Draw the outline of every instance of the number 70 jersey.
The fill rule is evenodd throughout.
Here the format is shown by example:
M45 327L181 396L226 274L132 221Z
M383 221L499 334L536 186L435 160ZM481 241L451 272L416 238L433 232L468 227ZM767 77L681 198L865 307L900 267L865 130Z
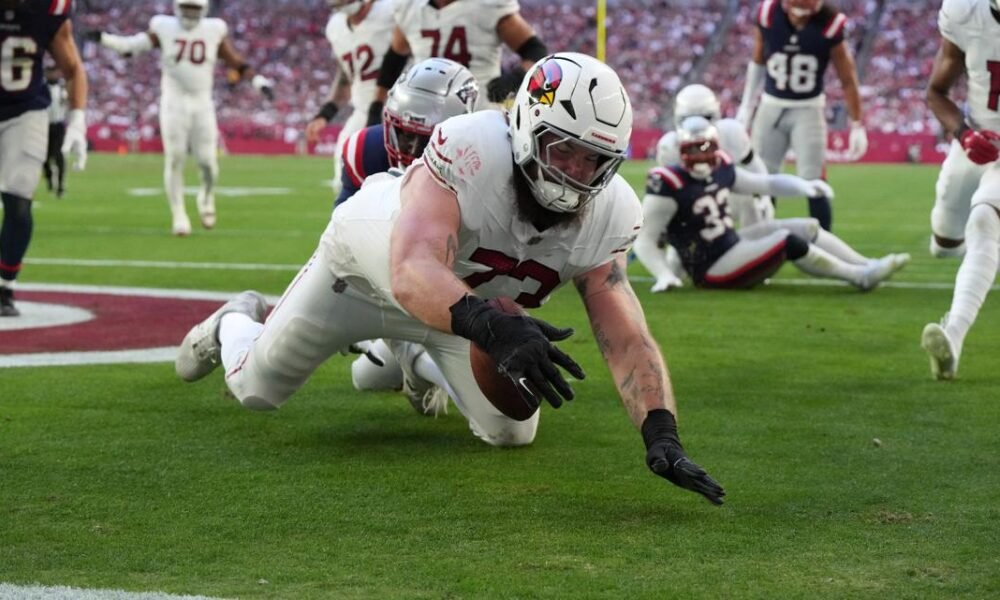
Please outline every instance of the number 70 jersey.
M164 97L179 95L202 96L210 98L212 93L215 67L218 57L218 50L228 31L226 23L219 18L202 18L194 28L185 30L177 17L170 15L156 15L150 21L149 32L156 35L160 46L161 84L161 91Z

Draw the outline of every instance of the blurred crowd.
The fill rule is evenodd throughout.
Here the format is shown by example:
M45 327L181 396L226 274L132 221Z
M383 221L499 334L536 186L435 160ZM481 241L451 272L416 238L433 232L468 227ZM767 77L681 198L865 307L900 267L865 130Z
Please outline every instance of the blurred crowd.
M752 41L757 0L607 0L607 61L618 71L629 90L634 105L636 128L661 128L674 92L687 83L701 81L717 90L726 115L733 115L739 102ZM305 125L326 98L336 70L323 34L328 13L322 0L214 0L212 14L228 21L232 43L257 70L276 81L274 101L266 102L247 84L231 85L222 71L216 77L218 114L224 137L275 139L295 144L300 139ZM938 125L924 103L924 91L937 45L936 16L939 0L830 0L851 18L846 35L858 59L867 124L873 130L904 133L937 133ZM98 125L98 136L128 139L152 139L158 136L159 71L156 52L126 59L88 42L82 48L93 84L90 122ZM521 0L522 13L552 50L596 51L596 2L592 0L545 1ZM172 12L172 1L81 0L76 20L77 31L98 30L130 34L146 30L151 15ZM834 125L843 106L839 84L831 68L827 73L829 117ZM517 57L508 52L504 62L514 64Z

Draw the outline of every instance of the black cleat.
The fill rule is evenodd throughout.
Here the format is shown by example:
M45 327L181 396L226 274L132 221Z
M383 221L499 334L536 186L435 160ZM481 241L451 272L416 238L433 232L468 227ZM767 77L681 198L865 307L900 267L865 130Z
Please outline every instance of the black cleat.
M0 287L0 317L12 317L19 316L20 313L14 304L13 299L14 294L12 289L7 287Z

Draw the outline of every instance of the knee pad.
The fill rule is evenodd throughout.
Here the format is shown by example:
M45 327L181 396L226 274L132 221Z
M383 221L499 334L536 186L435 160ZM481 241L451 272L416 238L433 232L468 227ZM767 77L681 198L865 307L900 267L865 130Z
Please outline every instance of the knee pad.
M970 212L970 208L967 204L962 206L947 205L938 201L934 206L931 213L931 230L934 235L941 238L959 241L964 238L966 225Z
M516 447L530 445L534 440L537 430L538 418L537 414L529 420L519 422L503 418L510 423L496 424L488 431L473 420L469 420L469 428L477 438L494 447Z
M820 225L818 220L814 218L791 218L780 220L781 227L788 229L793 234L801 238L805 241L811 243L815 241L820 231Z
M789 233L786 239L786 258L789 260L794 261L803 257L808 253L810 244L804 239L793 233Z
M985 244L995 244L1000 243L1000 215L992 205L981 203L972 207L965 231L966 243L970 251Z

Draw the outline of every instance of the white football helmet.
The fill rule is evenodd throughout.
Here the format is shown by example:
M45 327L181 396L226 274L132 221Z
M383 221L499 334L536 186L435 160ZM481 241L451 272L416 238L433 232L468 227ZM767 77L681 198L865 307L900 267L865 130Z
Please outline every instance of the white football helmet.
M197 26L201 19L207 16L209 9L209 4L208 0L174 0L174 12L183 27L188 30L192 29Z
M692 84L684 87L676 94L674 105L674 124L679 127L685 118L692 116L701 116L712 122L721 118L721 106L714 92L706 86L701 84Z
M434 126L450 117L473 112L479 93L479 87L475 78L467 68L452 60L441 58L429 58L414 65L395 83L388 93L383 114L384 140L390 163L393 167L405 167L421 155L429 140Z
M608 185L626 155L632 128L633 114L628 94L614 70L591 56L570 52L561 52L541 59L532 66L517 92L509 116L514 160L522 171L536 200L546 209L557 212L576 212ZM588 161L589 168L570 171L558 165L580 160Z
M720 163L719 150L719 139L718 132L714 125L702 116L692 116L685 119L680 125L677 130L678 145L681 161L685 168L693 177L703 180L708 180Z

